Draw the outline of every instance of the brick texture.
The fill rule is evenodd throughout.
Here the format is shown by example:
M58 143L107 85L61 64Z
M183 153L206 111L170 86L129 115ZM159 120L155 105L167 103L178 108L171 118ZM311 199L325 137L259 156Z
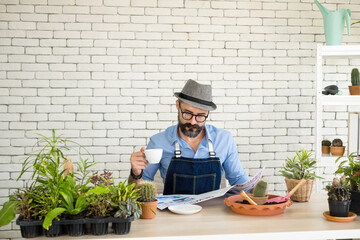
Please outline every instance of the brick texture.
M217 110L210 114L209 123L229 130L234 136L242 163L249 175L256 173L261 167L266 166L265 178L269 183L269 190L282 195L286 189L283 179L278 172L287 156L293 157L295 150L313 148L315 119L314 91L316 44L324 44L322 16L312 0L277 1L273 0L227 0L200 1L186 0L120 0L69 0L65 1L1 0L0 6L0 183L0 205L7 200L8 194L16 188L24 186L25 181L16 182L24 155L29 152L39 133L50 135L50 130L54 129L65 137L83 144L99 163L93 170L112 169L117 181L126 179L130 168L129 155L148 143L150 136L177 122L177 115L173 91L179 91L188 78L212 84ZM327 139L340 138L347 142L347 110L360 111L358 106L347 107L324 107L324 134ZM326 59L324 71L324 85L337 84L346 95L350 71L360 61L341 59ZM360 10L356 1L344 0L326 0L323 4L328 4L333 9L344 7L352 9L353 22L358 20ZM0 228L0 239L20 238L15 224ZM353 25L352 36L344 36L343 43L353 44L358 42L359 25ZM320 169L325 179L330 180L334 171ZM322 192L327 181L322 181L320 188Z

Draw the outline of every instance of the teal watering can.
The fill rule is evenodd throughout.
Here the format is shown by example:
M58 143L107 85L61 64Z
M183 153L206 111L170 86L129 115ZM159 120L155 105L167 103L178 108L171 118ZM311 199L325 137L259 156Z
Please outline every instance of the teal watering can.
M318 7L323 15L324 25L326 44L329 45L341 45L342 41L342 37L344 28L345 21L346 19L347 31L348 35L350 35L350 21L351 13L349 9L340 9L334 12L331 12L318 2L318 0L315 0L315 3Z

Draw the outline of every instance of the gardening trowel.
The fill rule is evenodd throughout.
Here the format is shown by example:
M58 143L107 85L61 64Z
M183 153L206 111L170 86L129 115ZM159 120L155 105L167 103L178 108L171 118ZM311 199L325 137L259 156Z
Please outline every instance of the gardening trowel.
M279 203L284 202L291 197L291 195L295 193L301 185L305 183L306 181L305 179L301 179L301 180L288 194L284 197L279 196L279 197L272 198L267 200L267 203L274 203L272 202Z
M244 197L251 205L257 205L257 203L256 203L242 190L240 193L240 195Z

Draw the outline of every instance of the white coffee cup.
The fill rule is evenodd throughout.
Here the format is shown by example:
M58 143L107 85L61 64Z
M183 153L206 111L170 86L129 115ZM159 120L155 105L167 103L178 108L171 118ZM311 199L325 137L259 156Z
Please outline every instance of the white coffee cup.
M151 164L155 164L160 162L162 156L163 150L164 149L148 149L144 151L146 158L147 161Z

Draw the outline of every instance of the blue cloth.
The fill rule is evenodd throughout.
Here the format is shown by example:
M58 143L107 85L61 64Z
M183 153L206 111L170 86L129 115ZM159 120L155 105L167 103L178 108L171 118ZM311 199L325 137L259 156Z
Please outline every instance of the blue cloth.
M174 125L159 133L151 137L146 149L152 149L159 148L163 149L163 154L160 163L156 164L148 164L148 168L144 169L143 176L144 180L149 180L153 181L156 173L159 168L161 176L165 182L167 172L171 159L174 155L175 147L175 140L179 141L181 152L181 156L187 158L209 158L209 149L207 141L209 139L212 141L215 153L220 160L222 168L222 175L224 169L226 179L229 181L230 185L240 184L246 182L249 178L242 166L239 159L236 144L230 132L222 129L217 128L211 125L205 125L206 135L202 140L195 153L187 143L178 136L177 129L178 125Z

